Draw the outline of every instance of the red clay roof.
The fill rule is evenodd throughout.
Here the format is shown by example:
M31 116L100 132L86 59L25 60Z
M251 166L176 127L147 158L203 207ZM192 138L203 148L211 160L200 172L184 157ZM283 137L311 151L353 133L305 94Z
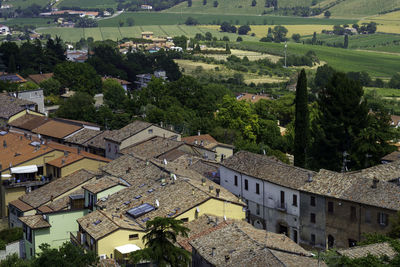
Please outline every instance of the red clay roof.
M198 135L186 137L182 137L182 139L181 140L187 143L191 144L195 144L197 140L197 144L200 145L200 144L203 140L204 145L206 145L212 143L218 143L211 135L207 134L202 134L204 135Z
M32 132L40 134L46 136L48 136L56 138L63 138L83 128L82 126L79 126L65 123L53 120L52 120L32 130Z
M33 209L33 207L32 207L28 204L24 202L19 199L17 199L15 200L10 202L9 204L10 204L14 206L19 209L19 210L23 212L28 211Z
M52 120L45 116L41 116L30 114L26 114L21 117L9 123L9 125L22 129L31 131L32 130L42 125L50 120Z
M53 77L54 74L52 73L45 73L41 74L33 74L28 76L28 80L30 80L35 83L38 84L45 80L47 80Z

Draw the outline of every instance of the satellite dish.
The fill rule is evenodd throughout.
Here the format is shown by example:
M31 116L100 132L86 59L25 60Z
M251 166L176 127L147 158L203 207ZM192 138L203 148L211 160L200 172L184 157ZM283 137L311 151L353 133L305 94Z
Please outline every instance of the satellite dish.
M156 198L155 203L155 204L158 209L159 205L159 200L157 199Z
M173 176L173 180L175 180L176 182L177 178L175 174L174 173Z
M165 159L163 161L165 166L166 164L167 166L167 160Z

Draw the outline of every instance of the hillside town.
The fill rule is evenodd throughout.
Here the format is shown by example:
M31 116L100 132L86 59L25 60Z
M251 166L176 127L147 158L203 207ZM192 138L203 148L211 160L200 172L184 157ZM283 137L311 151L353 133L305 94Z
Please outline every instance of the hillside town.
M212 0L105 0L87 1L65 0L0 0L0 267L153 267L210 267L241 266L323 267L400 267L400 1L358 0L329 1L315 0Z

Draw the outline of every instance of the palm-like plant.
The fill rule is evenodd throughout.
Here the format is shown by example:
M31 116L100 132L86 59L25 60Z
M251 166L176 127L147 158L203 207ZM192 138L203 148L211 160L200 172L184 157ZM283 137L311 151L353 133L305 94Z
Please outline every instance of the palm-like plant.
M188 266L190 262L190 253L183 249L175 246L174 243L176 243L177 237L179 235L186 237L188 236L189 229L181 224L184 222L171 218L157 217L146 223L147 234L143 236L143 241L146 247L146 248L131 253L130 260L134 263L138 263L141 261L149 261L156 262L160 266Z

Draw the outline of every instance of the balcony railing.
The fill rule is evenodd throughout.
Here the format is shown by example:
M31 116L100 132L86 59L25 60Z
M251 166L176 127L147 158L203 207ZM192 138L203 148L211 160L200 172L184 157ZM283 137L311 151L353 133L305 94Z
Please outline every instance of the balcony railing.
M2 185L7 188L21 187L25 187L38 186L46 184L50 182L51 180L50 176L40 180L32 180L28 179L20 180L22 179L16 180L18 179L6 180L2 181Z
M286 203L276 202L276 206L275 207L276 209L282 211L286 211L287 209L287 207Z

